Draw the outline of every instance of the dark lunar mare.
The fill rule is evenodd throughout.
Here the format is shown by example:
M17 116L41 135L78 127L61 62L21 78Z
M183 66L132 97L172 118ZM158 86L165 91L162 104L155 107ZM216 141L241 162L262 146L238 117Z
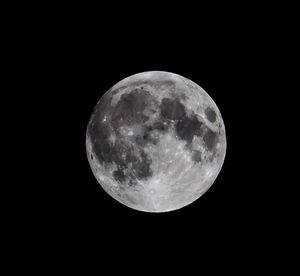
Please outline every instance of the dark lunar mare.
M117 168L113 173L113 177L118 181L122 183L126 182L129 185L136 185L138 180L147 179L153 175L151 168L151 159L143 149L149 143L156 144L158 141L154 139L152 134L156 131L166 133L170 127L174 127L178 138L186 142L186 146L191 152L193 162L201 162L202 158L200 151L192 150L191 144L194 136L202 137L208 151L214 152L218 139L218 135L201 122L193 112L189 116L186 111L182 97L164 98L159 105L160 116L152 125L146 124L149 118L142 112L151 105L156 106L158 105L148 91L139 87L131 92L122 95L116 105L112 107L111 102L113 93L106 93L98 103L95 108L87 130L92 142L93 151L102 166L109 166L116 163ZM141 131L133 136L134 144L123 137L120 132L120 126L140 125ZM216 115L212 109L204 110L207 117L212 123L215 119ZM113 133L116 137L115 142L110 141L109 138ZM107 120L103 121L106 115ZM132 165L129 171L129 164Z
M202 160L201 152L196 150L194 151L192 151L192 160L197 163L200 163Z
M202 122L198 121L197 117L194 114L192 117L188 117L186 114L175 124L175 128L177 133L180 138L181 139L186 141L188 145L192 142L194 136L201 136L203 132L204 127Z
M216 121L216 114L215 112L212 108L208 107L205 109L205 114L208 120L213 123Z
M207 128L206 127L205 135L204 133L203 139L206 146L209 151L213 151L214 150L216 145L218 141L218 137L217 133Z
M177 99L173 99L165 98L161 100L160 109L161 116L163 119L174 120L178 120L185 116L185 110L184 105Z
M142 89L134 89L133 91L127 94L123 94L120 98L117 104L113 109L113 112L111 112L111 122L114 128L117 129L122 125L141 124L145 123L149 118L142 113L153 100L152 96L149 92Z
M150 167L151 163L151 159L145 152L142 147L134 148L133 144L129 141L123 138L119 130L120 126L130 125L135 124L140 125L147 121L149 118L142 113L152 100L153 100L149 92L137 89L128 94L123 94L115 107L111 106L111 95L105 94L95 108L87 130L89 137L91 138L93 151L102 166L106 167L115 163L117 168L113 173L113 177L122 183L129 179L130 186L136 184L135 178L142 180L152 176L153 173ZM115 143L111 142L108 138L113 134L116 136ZM132 166L130 172L126 171L129 167L129 163ZM105 114L108 120L103 121Z
M208 128L204 123L198 120L197 116L192 111L191 116L187 114L184 104L182 104L179 98L175 98L171 99L165 97L160 104L160 111L162 119L166 119L167 121L172 120L174 121L176 133L180 139L186 142L186 146L189 150L194 136L202 137L206 147L209 151L213 152L218 141L218 137L217 133ZM206 112L206 116L209 116L210 121L214 121L216 118L216 114L211 108L209 111L207 107ZM196 162L200 162L198 161L201 160L201 156L200 152L196 153L191 153Z

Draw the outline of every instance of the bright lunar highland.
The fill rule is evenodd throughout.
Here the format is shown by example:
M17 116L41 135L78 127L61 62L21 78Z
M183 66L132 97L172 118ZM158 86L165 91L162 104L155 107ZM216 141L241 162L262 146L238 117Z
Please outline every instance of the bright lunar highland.
M105 93L94 108L87 127L86 138L86 147L88 160L94 175L100 184L107 193L122 204L134 209L147 212L165 212L175 210L188 205L203 195L214 182L220 171L224 161L226 150L226 139L224 123L220 111L209 95L198 85L189 79L173 73L158 71L151 71L133 75L120 81Z

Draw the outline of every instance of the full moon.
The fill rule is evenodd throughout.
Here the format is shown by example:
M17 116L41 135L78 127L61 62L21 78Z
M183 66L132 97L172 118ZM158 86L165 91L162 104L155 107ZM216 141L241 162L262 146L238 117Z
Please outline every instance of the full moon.
M188 205L202 196L212 186L220 171L224 161L226 150L226 137L224 123L220 112L217 106L210 96L198 85L189 79L173 73L158 71L152 71L135 74L122 80L116 84L104 94L94 108L87 127L86 138L86 150L89 163L95 177L105 191L112 197L126 206L140 211L151 212L166 212L176 210Z

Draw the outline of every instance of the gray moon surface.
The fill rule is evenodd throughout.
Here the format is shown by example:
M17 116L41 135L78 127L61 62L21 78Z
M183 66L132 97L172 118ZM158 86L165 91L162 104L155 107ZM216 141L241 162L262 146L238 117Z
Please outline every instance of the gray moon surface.
M130 76L117 83L103 95L94 108L87 127L86 138L86 148L88 160L93 173L97 180L105 191L115 199L126 206L140 211L151 212L166 212L175 210L188 205L198 199L211 187L218 175L224 162L226 151L226 138L224 122L217 106L210 96L198 85L189 79L173 73L158 71L149 71Z

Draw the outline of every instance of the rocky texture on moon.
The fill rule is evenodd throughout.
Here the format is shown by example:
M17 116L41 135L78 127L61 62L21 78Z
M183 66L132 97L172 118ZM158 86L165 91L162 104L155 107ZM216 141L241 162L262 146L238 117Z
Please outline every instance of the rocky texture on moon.
M220 170L224 161L226 148L226 140L224 124L220 113L215 103L203 89L193 82L181 76L172 73L157 71L153 71L133 75L119 82L103 95L95 107L87 127L86 144L89 163L96 178L107 193L120 202L127 206L138 210L150 212L163 212L175 210L185 206L196 200L212 185Z

